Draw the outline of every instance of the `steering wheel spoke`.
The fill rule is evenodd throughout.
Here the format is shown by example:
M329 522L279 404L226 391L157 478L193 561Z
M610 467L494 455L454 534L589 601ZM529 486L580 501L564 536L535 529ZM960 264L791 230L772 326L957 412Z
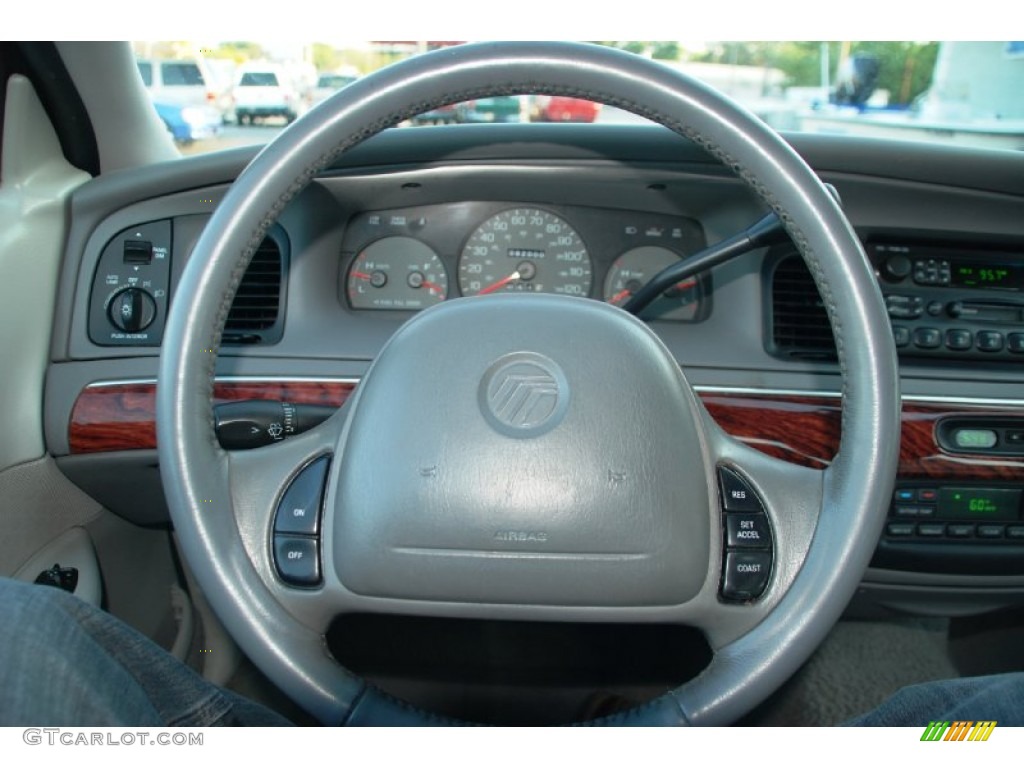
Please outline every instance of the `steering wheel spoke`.
M323 632L338 608L337 595L325 587L331 580L325 579L323 549L324 512L332 475L336 472L334 453L345 418L345 408L311 430L277 443L252 450L234 451L227 454L232 507L241 543L259 576L283 605L310 627Z
M719 565L716 600L691 620L704 630L713 648L720 647L744 634L771 612L792 585L811 546L823 500L825 472L788 463L770 456L724 433L704 410L705 428L717 483L719 520L718 531L719 558L712 566Z

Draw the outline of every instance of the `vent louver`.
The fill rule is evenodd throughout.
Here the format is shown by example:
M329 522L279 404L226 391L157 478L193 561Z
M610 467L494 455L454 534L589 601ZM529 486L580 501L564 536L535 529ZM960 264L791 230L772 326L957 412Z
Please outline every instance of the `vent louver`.
M268 340L266 332L277 326L281 305L281 291L283 268L281 249L275 239L267 236L257 249L237 291L225 325L224 341L228 343L259 343Z
M776 354L786 357L804 359L834 359L836 355L834 339L825 308L813 279L804 261L798 255L794 254L782 259L775 268L772 279L772 336Z

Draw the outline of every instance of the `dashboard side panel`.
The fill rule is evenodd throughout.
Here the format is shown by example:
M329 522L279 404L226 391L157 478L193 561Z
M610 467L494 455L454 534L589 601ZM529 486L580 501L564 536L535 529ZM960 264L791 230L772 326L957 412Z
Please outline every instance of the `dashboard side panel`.
M820 469L831 463L839 444L841 413L838 398L767 395L738 395L703 392L699 394L707 410L726 432L767 454L792 463ZM1011 415L1020 411L1008 408L908 403L903 406L899 478L904 480L977 481L1016 482L1024 469L1024 460L1005 456L955 455L944 452L935 441L935 423L941 418ZM73 408L68 434L71 454L156 448L155 421L155 383L125 383L87 387L80 393ZM354 391L356 383L339 381L281 381L223 381L216 383L214 399L219 403L242 400L276 400L299 404L341 406Z
M73 408L69 432L70 453L76 454L156 448L155 401L155 383L127 383L108 386L89 387L80 394ZM295 404L341 406L355 388L355 384L346 382L217 382L213 395L217 403L245 400L276 400Z

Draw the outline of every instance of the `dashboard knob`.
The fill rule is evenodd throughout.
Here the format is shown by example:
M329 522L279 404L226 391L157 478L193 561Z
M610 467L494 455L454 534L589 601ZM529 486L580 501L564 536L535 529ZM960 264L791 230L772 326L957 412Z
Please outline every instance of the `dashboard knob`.
M904 279L910 274L912 267L912 262L906 255L898 254L887 258L884 263L884 274L887 279L893 281L898 281Z
M147 292L135 287L122 290L113 297L110 303L108 313L112 324L120 330L129 333L135 333L145 329L155 320L156 306L154 298Z

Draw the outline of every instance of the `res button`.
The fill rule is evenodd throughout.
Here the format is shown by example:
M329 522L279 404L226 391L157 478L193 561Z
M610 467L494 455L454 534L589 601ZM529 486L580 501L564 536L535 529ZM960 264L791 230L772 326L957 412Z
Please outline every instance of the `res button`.
M761 513L765 511L756 495L744 479L730 469L719 467L719 479L724 509L729 512L740 512Z

